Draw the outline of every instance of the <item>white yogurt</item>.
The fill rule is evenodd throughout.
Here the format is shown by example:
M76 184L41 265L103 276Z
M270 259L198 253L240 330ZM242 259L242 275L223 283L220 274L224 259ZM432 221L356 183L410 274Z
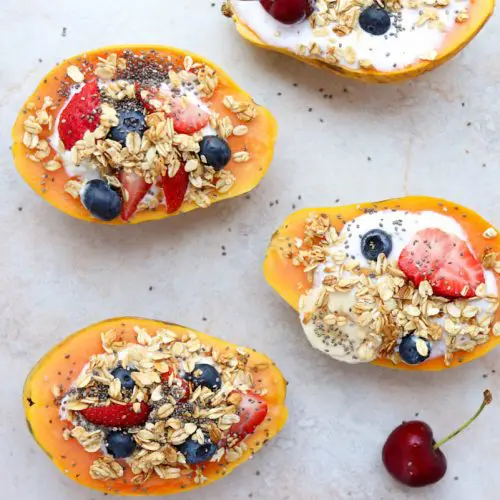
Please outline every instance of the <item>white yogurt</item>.
M374 349L371 350L372 355L360 357L360 349L362 344L369 341L369 330L366 328L361 328L354 320L349 311L355 302L355 296L354 292L342 293L337 293L333 294L335 298L335 308L337 312L345 315L348 319L347 323L343 326L338 328L331 333L324 333L319 331L313 319L307 322L305 320L305 314L313 312L316 308L316 303L320 294L320 287L312 288L307 294L301 296L299 305L300 317L304 332L312 346L337 360L352 364L374 361L378 345L374 345Z
M428 23L420 27L413 27L420 16L419 10L404 7L401 12L400 29L396 30L393 22L385 35L375 36L363 31L359 25L347 36L339 36L333 31L327 36L317 36L307 20L292 26L284 25L273 18L262 6L259 1L233 0L232 4L234 12L240 20L254 32L262 40L269 45L290 50L295 53L299 53L299 46L304 45L308 47L314 42L324 51L332 45L340 49L350 46L355 50L357 62L350 64L342 57L339 62L341 66L358 69L360 60L367 60L379 71L388 72L406 67L440 48L449 32L455 24L456 12L468 8L469 1L451 0L448 7L437 10L445 30L442 31L436 27L429 27ZM331 24L328 28L333 28L336 24Z
M424 211L415 213L398 210L385 210L377 212L364 214L346 223L340 233L343 241L332 247L332 250L345 250L350 257L359 261L362 267L369 267L369 261L362 255L360 242L364 234L373 229L380 228L392 236L393 248L388 260L397 260L405 247L412 242L413 237L417 232L426 228L437 228L454 235L465 241L473 254L475 254L462 227L456 220L451 217L430 211ZM339 349L333 349L314 333L314 325L304 323L305 313L314 310L314 298L319 290L325 277L330 273L325 273L325 268L332 266L333 262L329 261L317 267L314 276L312 290L301 298L300 309L300 317L306 334L312 345L336 359L350 363L358 363L362 361L353 353ZM341 330L343 334L347 335L354 346L359 346L367 337L369 330L358 325L354 322L349 310L356 302L355 289L348 292L336 292L331 295L337 311L344 314L349 318L349 322ZM486 289L488 294L499 296L498 292L495 274L490 270L484 270ZM443 356L445 351L444 340L433 342L430 358ZM485 299L476 299L472 304L480 309L479 315L484 312L490 304ZM444 318L436 318L431 321L444 327ZM378 278L373 278L375 284ZM345 272L344 277L349 275Z

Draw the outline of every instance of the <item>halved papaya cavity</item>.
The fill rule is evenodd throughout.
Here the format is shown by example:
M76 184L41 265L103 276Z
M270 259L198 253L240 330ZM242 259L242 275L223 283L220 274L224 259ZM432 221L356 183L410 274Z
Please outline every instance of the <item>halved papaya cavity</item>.
M286 383L278 368L268 357L251 349L241 348L205 334L174 324L140 318L127 317L107 320L90 326L68 337L46 354L35 366L29 375L24 386L23 403L30 432L59 470L79 484L105 493L130 496L143 495L166 495L197 488L222 478L249 459L280 431L288 417L285 403ZM136 442L134 454L124 461L102 451L109 446L109 435L117 430L100 425L90 425L84 418L95 420L95 408L105 408L113 414L113 407L121 408L121 418L127 418L128 404L138 413L131 414L136 422L144 406L148 407L149 416L146 424L136 427L118 424L121 431L130 432ZM187 454L180 440L186 444L182 428L194 438L200 432L208 442L218 443L217 456L203 464L185 465ZM207 363L219 370L222 378L220 393L216 402L212 391L190 382L188 395L181 393L186 387L185 380L203 376L187 364L194 354L199 352L195 365ZM117 356L121 368L129 367L135 385L133 391L124 391L122 385L116 393L118 375L109 364ZM247 415L258 400L261 418L252 420L256 426L249 435L241 434L241 427L247 419L237 425L238 415ZM186 370L192 370L192 377L186 377ZM88 407L94 408L94 415L88 413ZM238 434L231 433L234 424ZM179 454L180 449L185 451L182 459ZM267 412L262 416L262 404Z
M264 264L264 274L270 285L297 311L304 298L319 291L322 283L326 283L326 294L320 297L323 305L328 303L330 292L346 291L346 295L335 295L330 299L333 306L327 319L331 331L342 327L346 318L351 328L360 329L358 322L362 316L363 332L372 332L374 344L364 346L365 350L359 355L372 356L368 348L375 348L374 364L386 367L407 370L438 371L463 364L485 355L499 344L500 313L498 309L498 291L500 287L500 237L496 229L472 210L442 199L415 196L411 197L338 207L304 209L291 215L272 237ZM439 289L441 281L433 282L434 275L428 274L426 284L414 283L402 272L398 261L404 248L414 245L414 236L425 226L431 227L439 225L448 233L455 232L468 247L482 267L486 279L475 284L474 298L468 299L468 288L461 289L462 296L451 300L432 292ZM394 245L393 253L384 261L363 264L359 269L352 263L359 259L361 234L372 228L382 228L392 234ZM416 334L432 341L436 349L429 359L414 365L403 363L399 355L399 346L405 334ZM454 280L460 282L466 275L464 271L477 264L468 261L460 264ZM301 321L307 324L307 309L301 307ZM338 270L332 260L342 267L342 275L335 274ZM375 322L369 323L369 314L374 314ZM360 285L352 283L362 274ZM421 271L425 270L425 262L419 262ZM450 263L444 259L445 271ZM348 362L360 362L351 357Z
M45 77L20 111L12 131L14 163L21 175L37 194L63 212L79 219L112 224L137 223L164 218L193 210L249 192L260 183L271 163L277 134L276 121L268 110L258 105L224 72L214 64L197 55L172 47L134 45L103 48L72 57L59 65ZM230 158L219 159L224 152L204 149L203 137L218 137L230 151ZM99 88L89 94L91 85Z

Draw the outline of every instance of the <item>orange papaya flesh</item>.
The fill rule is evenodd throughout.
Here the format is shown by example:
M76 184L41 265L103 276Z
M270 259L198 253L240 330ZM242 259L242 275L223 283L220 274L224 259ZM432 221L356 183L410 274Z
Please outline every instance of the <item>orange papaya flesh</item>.
M267 44L247 25L242 22L235 14L231 13L238 32L245 40L259 47L284 54L318 68L327 70L339 75L371 83L394 83L414 78L431 70L441 65L459 53L481 30L493 13L496 0L472 0L468 10L468 19L464 22L456 24L446 37L434 60L421 60L407 67L387 72L379 71L373 68L369 69L355 69L329 63L319 58L303 56L289 50Z
M248 128L248 132L242 136L233 135L227 139L232 152L248 151L251 156L249 161L238 163L233 160L224 168L236 177L234 185L228 192L215 194L211 199L212 203L242 195L254 189L264 177L272 161L277 134L277 124L272 114L265 107L257 106L257 116L249 122L243 122L227 110L223 103L223 97L229 95L238 101L251 101L251 96L237 85L226 73L211 62L198 55L174 47L141 45L105 47L72 57L64 61L52 70L40 83L31 97L26 101L18 115L12 131L13 144L12 148L15 166L23 178L36 193L56 208L69 215L82 220L113 225L132 224L161 219L200 208L197 204L185 201L176 213L168 213L166 207L161 206L154 210L143 210L136 212L130 221L125 222L119 217L109 222L104 222L91 216L78 199L74 198L64 191L64 186L70 178L63 168L53 172L45 170L44 164L56 156L54 151L42 162L38 163L27 157L35 152L27 149L23 142L25 120L34 113L33 107L39 109L46 95L55 101L55 108L49 112L54 121L67 99L58 95L62 84L74 83L67 75L67 68L73 65L78 65L83 58L93 66L97 64L99 56L105 58L111 53L115 53L119 58L127 49L136 53L153 54L152 50L161 57L169 57L174 66L181 67L185 56L191 56L195 63L205 64L215 70L219 81L218 86L213 96L206 101L212 110L223 116L230 116L234 126L245 124ZM45 127L40 135L40 139L47 139L50 134Z
M462 226L476 255L481 258L486 252L493 252L500 256L500 236L490 239L484 238L483 233L493 226L472 210L443 199L420 196L409 197L337 207L325 207L300 210L290 215L285 222L273 235L266 254L263 269L266 280L291 307L298 311L300 296L312 287L301 266L295 266L290 259L283 256L283 251L290 247L295 238L303 238L306 219L313 213L327 214L339 233L345 223L371 210L377 211L394 209L412 212L433 211L452 217ZM500 344L500 337L491 335L488 342L478 346L471 352L461 352L456 354L449 365L445 364L444 357L432 358L421 364L412 366L401 363L395 364L389 359L376 359L373 364L393 369L420 371L439 371L466 363L483 356ZM495 314L495 322L500 321L500 307ZM500 290L500 275L496 274L497 289Z
M101 343L101 333L113 329L127 341L135 343L136 335L133 329L136 325L152 333L159 329L166 328L180 335L193 331L203 344L216 348L222 353L235 353L236 346L224 341L178 325L142 318L127 317L107 320L90 326L69 336L51 350L37 363L28 376L23 390L23 403L29 429L34 438L60 471L79 484L108 494L129 496L148 495L167 495L202 487L187 476L176 479L163 480L153 474L144 484L136 485L131 482L133 475L128 466L122 478L106 481L94 480L89 474L89 467L102 453L87 453L74 438L67 441L63 438L63 431L70 427L70 423L59 419L59 402L55 400L52 387L57 386L62 388L63 393L67 391L92 355L104 352ZM203 485L207 485L231 473L235 468L249 459L281 430L287 419L287 410L285 405L286 383L278 368L268 357L248 348L249 359L247 367L253 375L255 390L266 389L267 393L262 396L268 406L268 412L265 420L253 433L245 438L247 449L236 462L220 464L209 463L203 465L203 475L207 478Z

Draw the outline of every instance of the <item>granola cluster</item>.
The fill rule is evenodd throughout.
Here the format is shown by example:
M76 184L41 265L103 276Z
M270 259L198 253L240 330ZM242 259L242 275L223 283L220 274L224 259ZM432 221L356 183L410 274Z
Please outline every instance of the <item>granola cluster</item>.
M231 426L239 421L238 408L243 394L251 390L253 394L264 396L267 391L256 389L248 364L249 354L245 349L220 351L202 343L196 334L191 332L181 335L168 329L158 329L153 336L142 328L136 326L137 343L126 343L120 334L113 330L101 333L103 353L92 355L70 390L63 396L61 387L54 386L53 393L60 405L61 418L72 423L63 433L64 440L75 439L89 454L105 449L106 428L89 423L81 414L82 410L112 405L132 405L135 412L141 412L141 405L147 404L151 411L145 424L125 429L133 438L137 447L125 463L105 454L94 460L89 471L91 477L98 480L116 479L122 477L127 467L132 470L134 484L142 484L154 475L166 480L187 476L199 484L205 481L201 468L189 465L178 447L188 440L195 440L202 444L208 439L219 447L209 462L223 464L239 460L247 447L241 438L230 433ZM186 401L181 398L182 389L178 376L192 373L199 361L215 364L220 373L222 382L220 390L214 391L198 385ZM119 379L113 376L112 371L119 366L130 368L135 384L133 390L122 387Z
M295 265L303 267L309 282L313 283L316 270L321 266L325 276L320 284L314 312L305 313L304 324L314 321L321 331L342 340L342 327L351 321L366 333L367 341L358 355L359 359L389 358L395 363L401 362L396 347L403 336L414 332L419 338L445 342L445 363L450 364L455 353L462 351L472 351L477 346L488 342L491 334L500 336L500 322L495 322L495 314L499 307L498 296L487 293L484 283L477 288L475 298L452 300L435 295L429 281L423 281L417 288L399 268L397 262L389 261L384 254L380 254L376 262L370 262L368 268L362 267L359 261L350 258L342 245L343 237L338 234L329 217L325 214L313 213L308 219L304 229L304 238L296 240L284 246L283 255ZM488 250L481 258L484 268L500 274L500 254ZM339 313L336 304L338 293L349 293L354 295L353 305L348 314ZM487 307L478 307L479 300L485 300Z
M209 66L195 62L189 55L184 58L182 67L161 66L150 68L138 65L138 61L147 60L149 56L153 62L156 55L140 56L126 50L121 58L115 53L99 59L95 67L84 61L80 67L72 65L67 68L67 81L62 93L67 95L69 87L97 77L100 83L101 103L98 116L99 126L93 131L86 131L84 137L75 143L70 152L73 165L93 169L114 188L121 190L123 199L128 200L128 193L119 180L119 172L134 173L144 178L148 184L154 185L160 176L174 177L180 168L184 168L189 175L189 187L184 200L205 208L210 206L214 198L229 191L235 183L235 177L229 169L216 170L207 164L200 152L200 143L204 134L200 131L192 135L180 134L175 131L169 102L149 101L156 111L146 113L147 128L142 137L136 132L128 133L125 146L107 137L111 128L117 126L119 109L140 99L147 100L147 92L138 88L137 83L142 78L149 82L168 84L173 93L180 93L183 88L187 88L201 99L210 100L219 86L216 72ZM27 106L27 111L34 112L25 119L23 143L29 151L28 158L37 163L42 163L49 173L63 168L64 143L60 140L54 152L48 140L55 126L55 110L59 108L51 97L45 97L39 110L33 102ZM257 115L257 108L252 101L238 101L227 94L223 101L228 113L223 116L210 109L210 126L220 138L226 139L232 136L244 136L249 128L243 123L252 121ZM165 200L161 188L152 196L146 197L139 206L138 210L155 209ZM66 181L65 191L76 199L80 197L84 181L78 177ZM233 161L237 163L248 162L251 158L249 151L233 151Z

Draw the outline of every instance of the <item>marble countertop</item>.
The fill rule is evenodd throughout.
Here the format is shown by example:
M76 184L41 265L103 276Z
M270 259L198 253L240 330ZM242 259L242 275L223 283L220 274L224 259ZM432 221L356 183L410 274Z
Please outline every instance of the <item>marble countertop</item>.
M310 348L293 311L266 285L260 269L269 237L292 208L350 203L419 193L449 198L477 210L494 224L500 226L500 121L499 17L495 17L463 53L445 67L411 82L388 86L370 86L342 79L276 54L252 48L238 37L230 22L220 15L219 3L206 0L151 0L147 2L87 0L81 4L67 1L2 0L0 8L0 39L2 58L0 69L0 161L1 167L0 328L1 344L0 468L3 472L2 497L11 499L96 500L105 497L76 485L59 473L31 438L26 428L21 401L22 384L31 366L46 350L66 335L98 320L121 315L137 315L173 321L261 350L274 358L289 381L290 421L280 436L253 459L227 478L201 491L183 495L184 500L218 499L307 500L465 499L494 500L500 489L498 469L500 377L498 351L464 367L442 373L410 375L369 366L349 366L335 362ZM15 171L10 154L10 130L18 109L48 70L64 58L97 46L130 43L154 43L179 46L202 54L226 69L256 100L273 110L281 127L275 160L267 177L252 195L166 221L122 228L101 227L74 220L53 209L33 193ZM440 484L413 492L398 485L385 474L380 461L381 444L395 425L418 414L442 437L464 421L476 408L486 387L498 398L474 426L445 447L449 462L448 474Z

